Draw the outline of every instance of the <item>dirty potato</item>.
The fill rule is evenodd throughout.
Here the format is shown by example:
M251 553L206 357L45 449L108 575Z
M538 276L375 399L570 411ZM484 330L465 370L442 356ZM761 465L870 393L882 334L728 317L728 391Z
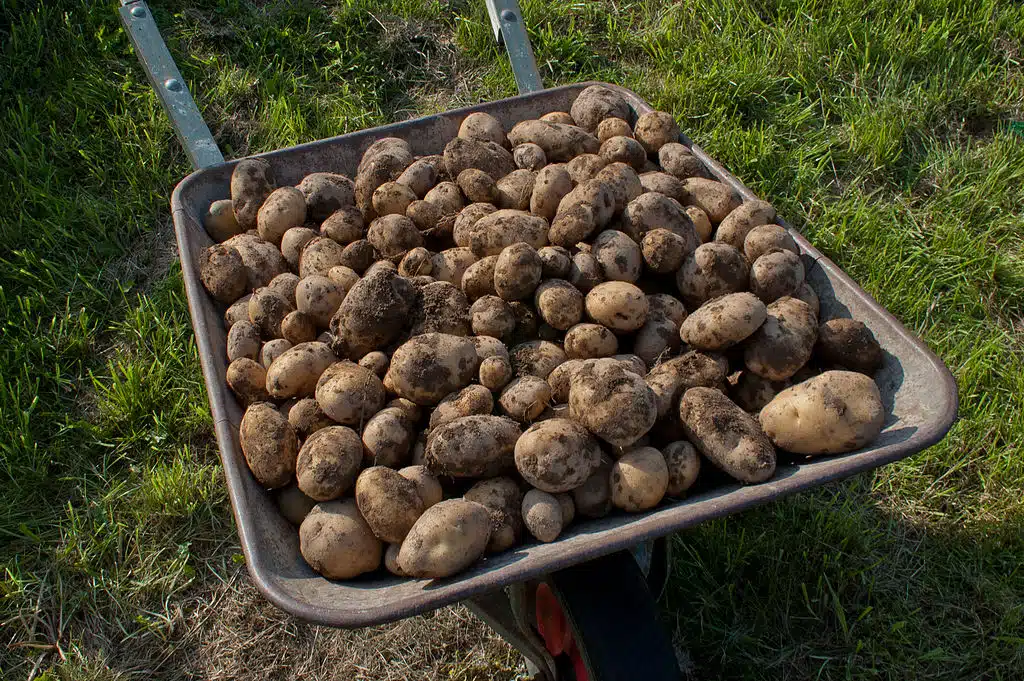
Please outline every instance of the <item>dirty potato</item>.
M720 391L712 388L696 387L686 391L680 400L679 415L688 439L706 457L716 466L740 482L749 483L763 482L773 475L776 464L776 454L774 448L756 420L734 403Z
M322 223L320 228L321 234L344 246L364 238L366 230L366 224L362 214L355 206L342 206L327 217Z
M524 524L532 536L539 541L547 543L555 540L561 532L565 524L562 512L562 507L559 501L554 495L538 489L532 489L524 495L521 512Z
M379 569L384 551L383 544L377 539L361 514L354 499L348 499L321 503L316 505L303 520L299 530L300 552L312 569L329 579L348 579Z
M313 395L320 377L327 368L339 360L327 345L321 342L312 341L295 344L275 359L267 371L266 378L266 386L270 395L276 399L299 398Z
M523 375L511 381L501 392L498 402L503 412L513 419L522 423L529 423L536 419L550 402L551 398L551 388L544 379L531 375Z
M602 143L613 137L621 136L626 137L633 137L633 130L628 122L620 118L616 118L612 117L601 120L596 129L596 135L598 139Z
M508 359L498 356L486 357L481 363L479 371L479 380L482 385L493 392L500 391L512 379L513 375L512 367Z
M392 468L378 465L369 467L361 472L356 480L355 497L358 509L377 538L388 543L401 543L424 511L425 507L416 484Z
M572 420L561 418L553 418L532 425L522 434L515 446L515 457L516 467L522 477L533 487L554 494L570 491L582 484L600 466L601 450L599 443L583 426Z
M226 371L226 381L229 387L243 406L269 399L266 389L266 372L263 366L254 360L246 357L242 357L231 361Z
M494 295L485 295L476 300L470 308L470 314L473 333L478 336L490 336L496 338L505 337L515 329L515 318L510 307L506 302Z
M542 262L535 248L526 243L521 242L510 245L501 251L495 264L494 277L494 290L501 299L508 301L520 300L532 296L541 280L542 272Z
M509 354L514 371L517 376L533 375L545 380L553 369L567 359L565 352L560 346L552 342L543 340L534 340L515 345L511 350Z
M871 376L881 368L884 358L882 349L871 331L862 321L845 318L835 318L820 325L815 352L827 365L859 372Z
M676 284L684 301L692 308L698 308L707 301L721 296L746 290L749 282L749 268L745 258L741 252L725 243L709 242L698 247L686 257L676 275Z
M216 242L222 242L244 231L237 223L232 208L232 203L230 199L220 199L212 202L203 216L203 226L210 237Z
M521 433L519 424L513 420L502 416L484 415L470 415L444 424L431 432L426 444L425 463L433 474L461 478L482 478L500 475L515 469L514 446Z
M623 232L615 230L605 230L597 235L592 245L592 253L598 262L601 269L603 278L607 281L614 281L637 282L643 269L644 258L639 245L631 238Z
M567 330L563 343L566 356L572 359L587 359L614 356L618 351L618 339L612 331L601 324L585 323L578 323Z
M366 423L362 431L362 440L363 460L377 466L386 466L392 468L398 468L410 462L411 450L417 434L413 422L406 411L398 407L388 407L374 414Z
M286 486L291 481L296 469L296 460L299 448L296 433L285 417L270 402L257 402L247 408L239 427L239 435L240 445L248 467L261 486L272 489Z
M642 291L633 284L622 281L611 281L597 285L586 294L585 303L586 312L590 318L615 332L628 333L638 330L646 320L648 309L648 302Z
M353 207L355 199L354 192L354 183L348 177L339 174L319 172L310 174L304 177L297 186L304 198L306 206L306 213L309 219L316 223L321 223L335 212L344 207Z
M490 536L490 515L486 506L464 499L450 499L434 505L424 511L402 542L397 561L398 565L403 572L413 577L438 579L452 575L465 569L477 560L485 552Z
M433 429L462 417L473 415L488 415L493 411L494 401L490 390L481 385L469 385L461 390L451 394L440 401L431 414L428 426Z
M728 213L719 226L715 236L716 241L727 243L737 249L744 250L745 237L757 226L773 223L776 217L776 212L773 206L766 202L758 200L746 201Z
M766 253L753 262L750 269L749 280L750 291L757 295L766 305L784 296L791 296L804 281L805 272L801 257L792 251L780 250Z
M781 381L790 377L805 364L811 356L817 337L817 320L811 308L805 302L789 297L783 297L767 306L767 317L758 330L745 342L744 361L747 368L756 374L772 381Z
M540 170L547 165L547 159L543 149L538 145L529 142L516 146L513 150L513 158L517 167L521 169L531 170L535 172Z
M461 124L458 133L458 137L481 142L490 142L507 147L506 134L501 124L495 117L483 112L475 112L468 115Z
M689 315L680 327L680 337L691 346L700 350L713 351L723 350L748 338L764 323L767 316L767 308L756 296L748 292L742 292L722 296L705 304Z
M665 143L659 150L658 157L660 166L667 172L681 180L685 180L692 177L703 177L707 172L702 163L697 157L693 155L689 148L678 142Z
M350 361L341 361L330 366L319 376L314 393L317 401L324 413L337 422L344 425L361 425L380 409L385 401L385 391L381 380L371 371Z
M241 160L232 171L230 186L230 192L234 217L242 231L256 229L257 216L259 208L274 189L274 173L268 160L257 158Z
M647 156L642 144L631 136L619 136L610 138L602 143L598 155L608 164L617 162L626 163L638 171L642 171L646 164Z
M752 228L747 234L743 243L743 251L748 261L752 263L762 256L773 251L784 250L799 254L799 249L794 239L785 228L775 224L764 224Z
M669 113L661 111L650 111L639 116L634 127L634 136L641 145L646 154L657 154L664 145L671 143L678 143L680 136L680 130L673 116Z
M534 305L543 321L558 330L564 331L578 323L582 317L583 311L583 295L573 286L569 282L559 279L548 279L540 284L537 288L534 295Z
M588 87L581 92L573 103L570 109L570 115L578 126L589 132L594 132L601 121L607 118L618 118L628 122L633 119L631 110L625 100L617 93L606 87L599 85L594 85Z
M296 466L296 473L299 489L309 497L318 501L327 501L341 497L352 489L360 470L363 456L359 435L353 430L344 426L332 425L317 430L309 435L299 451Z
M256 360L261 348L261 343L258 328L247 320L243 320L231 326L228 332L227 341L227 358L229 362L243 357Z
M256 227L258 235L267 242L280 245L283 236L289 229L303 225L306 219L306 205L305 198L299 189L289 186L274 189L257 211Z
M654 394L641 377L626 369L621 362L613 359L600 359L590 363L585 363L572 377L569 399L571 417L583 425L594 434L614 446L623 447L631 445L650 430L657 418L657 402Z
M227 244L216 244L202 251L200 255L200 279L203 285L213 298L222 303L229 304L234 302L244 294L249 282L249 274L239 252Z
M420 405L435 405L448 395L466 386L475 377L479 363L474 343L467 338L441 333L426 333L414 337L397 348L393 354L390 368L388 373L396 394Z
M534 186L536 181L536 173L530 170L518 169L501 178L496 184L497 194L497 206L501 209L513 209L525 211L529 210Z
M668 471L668 485L665 495L673 497L681 497L696 482L700 469L700 458L694 446L689 442L683 440L670 443L661 449Z

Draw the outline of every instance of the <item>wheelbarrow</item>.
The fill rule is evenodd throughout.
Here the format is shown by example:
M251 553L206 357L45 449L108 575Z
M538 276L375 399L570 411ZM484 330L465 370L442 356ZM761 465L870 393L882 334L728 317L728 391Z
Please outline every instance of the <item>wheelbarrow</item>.
M876 377L887 413L883 432L869 447L840 456L781 461L773 479L755 486L722 483L640 515L617 514L576 524L552 544L530 544L482 560L466 572L446 580L407 580L380 573L347 583L328 581L312 571L300 557L297 533L279 513L272 497L249 473L238 444L238 427L243 412L226 385L226 336L220 308L206 295L199 278L199 254L212 243L200 220L210 202L229 196L229 180L236 161L225 162L167 49L144 0L121 0L120 18L150 79L195 170L177 185L172 196L172 210L185 287L232 507L248 569L260 592L281 609L311 623L351 628L390 622L461 601L524 655L529 675L538 680L584 679L657 681L681 678L672 642L659 624L656 600L669 572L668 536L711 519L721 517L887 464L929 447L943 438L957 415L957 389L950 372L924 344L780 217L777 223L789 230L800 248L808 280L820 297L822 318L853 317L868 325L884 350L885 364ZM521 95L514 97L259 154L272 163L279 184L296 184L309 172L326 171L353 175L364 150L376 139L389 136L405 138L417 155L440 153L467 114L480 110L496 117L506 128L551 111L566 111L587 82L544 90L516 0L486 0L495 38L506 46ZM734 187L746 201L757 198L737 179L683 134L681 138L717 179ZM636 94L614 85L604 84L620 93L638 115L652 108Z

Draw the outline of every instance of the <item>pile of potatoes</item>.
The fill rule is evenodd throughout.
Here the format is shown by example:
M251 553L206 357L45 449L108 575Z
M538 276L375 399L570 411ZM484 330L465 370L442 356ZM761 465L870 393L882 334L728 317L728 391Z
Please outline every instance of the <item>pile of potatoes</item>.
M439 579L461 571L482 557L531 540L553 542L576 519L647 511L687 494L708 462L741 483L760 483L774 475L777 449L806 456L847 452L868 445L882 429L883 407L873 376L883 361L882 349L864 324L850 319L818 320L819 306L795 242L765 201L744 201L733 188L716 180L683 143L674 117L661 111L637 115L615 91L595 85L584 90L568 111L520 122L507 131L487 113L470 114L440 155L416 157L403 139L381 138L366 149L354 178L314 172L295 186L276 186L272 164L256 157L238 163L231 178L231 197L210 205L204 226L215 242L201 257L201 279L211 296L226 307L228 384L245 409L238 437L254 479L276 492L282 514L298 527L302 555L312 568L330 579L347 579L383 568L398 576Z

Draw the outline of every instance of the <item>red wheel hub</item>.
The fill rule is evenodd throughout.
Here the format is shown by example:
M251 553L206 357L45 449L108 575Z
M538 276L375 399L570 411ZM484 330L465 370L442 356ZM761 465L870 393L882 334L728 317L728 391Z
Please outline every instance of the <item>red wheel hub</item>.
M576 681L589 681L589 677L569 623L560 604L549 586L545 583L541 583L536 590L535 598L536 622L538 631L549 653L554 657L565 655L571 661Z

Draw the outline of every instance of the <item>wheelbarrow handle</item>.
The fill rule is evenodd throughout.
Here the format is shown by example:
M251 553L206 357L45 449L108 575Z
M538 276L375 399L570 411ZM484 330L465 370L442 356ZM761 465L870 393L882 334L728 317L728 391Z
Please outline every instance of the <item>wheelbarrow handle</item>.
M499 45L503 44L506 48L520 95L544 89L540 74L537 67L521 10L517 0L485 0L495 38Z

